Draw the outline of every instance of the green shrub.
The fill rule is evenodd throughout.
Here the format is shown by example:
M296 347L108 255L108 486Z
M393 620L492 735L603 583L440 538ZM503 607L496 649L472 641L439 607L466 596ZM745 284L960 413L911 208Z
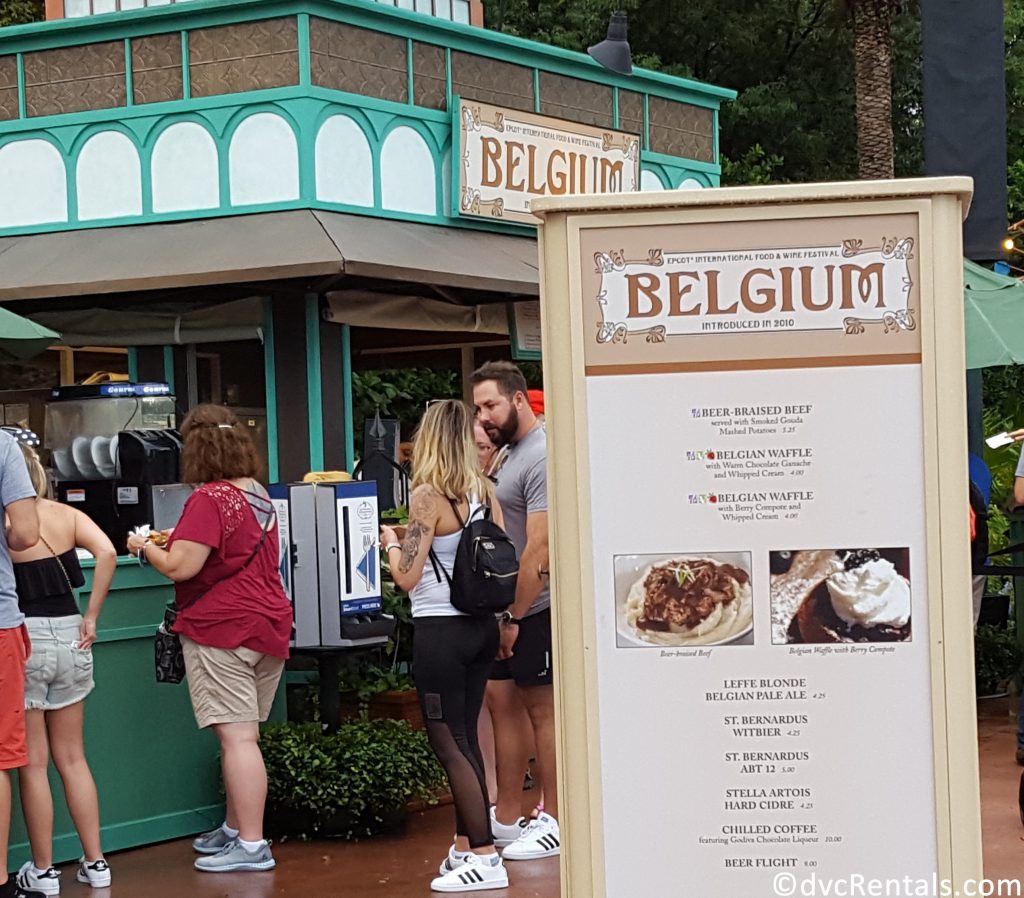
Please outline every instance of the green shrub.
M328 733L317 723L272 725L264 730L260 741L268 776L268 817L272 829L282 830L272 822L299 817L305 820L299 834L310 835L333 829L332 834L353 837L378 832L382 816L404 808L407 803L416 799L432 803L446 787L446 778L423 732L413 731L403 721L387 720L344 722L336 733ZM343 821L338 832L338 819Z
M995 695L1006 691L1010 682L1021 673L1022 655L1013 629L983 625L976 627L975 636L975 660L976 694L980 696Z

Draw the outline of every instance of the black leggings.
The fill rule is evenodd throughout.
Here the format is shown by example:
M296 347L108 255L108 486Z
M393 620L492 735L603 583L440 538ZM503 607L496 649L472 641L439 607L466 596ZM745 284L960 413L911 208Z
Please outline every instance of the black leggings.
M493 845L484 766L478 739L478 721L489 673L499 645L498 624L489 614L482 617L424 617L414 619L413 673L430 744L447 774L454 801L457 835L467 837L471 849Z

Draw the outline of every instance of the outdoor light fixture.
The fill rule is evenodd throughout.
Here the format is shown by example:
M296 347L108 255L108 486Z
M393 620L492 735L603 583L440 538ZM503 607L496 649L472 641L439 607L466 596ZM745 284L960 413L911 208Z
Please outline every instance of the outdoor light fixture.
M632 75L631 51L627 39L627 14L623 10L611 13L606 39L598 44L589 47L587 51L589 55L606 68L614 72L625 75Z
M1002 245L1003 250L1007 252L1014 251L1015 247L1015 243L1012 237L1008 237L1003 240Z

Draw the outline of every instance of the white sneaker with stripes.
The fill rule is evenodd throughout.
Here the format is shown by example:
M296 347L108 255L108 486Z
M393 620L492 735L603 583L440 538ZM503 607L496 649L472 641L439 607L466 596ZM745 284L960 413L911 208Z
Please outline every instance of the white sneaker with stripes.
M530 860L560 855L560 835L558 822L548 814L542 812L537 818L529 823L518 838L504 849L502 856L506 860Z
M509 884L508 877L503 863L499 857L497 863L493 865L476 854L469 854L461 865L431 882L431 890L437 892L468 892L507 888Z
M462 866L465 862L466 854L456 851L454 844L445 859L439 866L439 875L443 876Z
M514 842L522 833L528 822L524 817L520 817L512 824L504 824L497 820L495 807L492 805L490 809L491 827L495 848L503 849Z

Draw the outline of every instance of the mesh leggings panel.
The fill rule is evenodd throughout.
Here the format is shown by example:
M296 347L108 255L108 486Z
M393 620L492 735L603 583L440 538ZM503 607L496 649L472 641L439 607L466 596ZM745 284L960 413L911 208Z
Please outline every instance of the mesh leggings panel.
M478 739L478 721L488 677L498 645L497 625L493 618L442 617L415 619L414 674L429 741L447 775L452 793L456 817L456 833L467 838L472 849L493 844L484 766Z

